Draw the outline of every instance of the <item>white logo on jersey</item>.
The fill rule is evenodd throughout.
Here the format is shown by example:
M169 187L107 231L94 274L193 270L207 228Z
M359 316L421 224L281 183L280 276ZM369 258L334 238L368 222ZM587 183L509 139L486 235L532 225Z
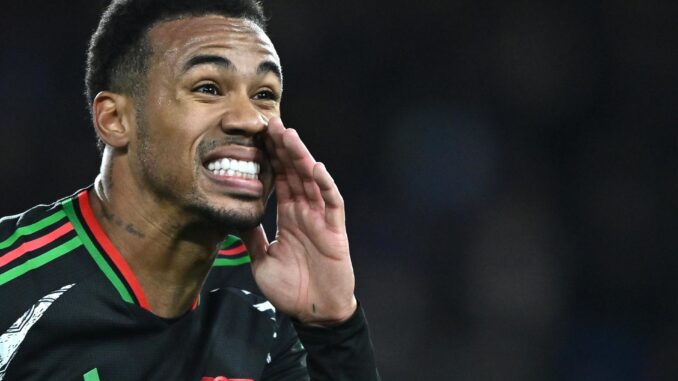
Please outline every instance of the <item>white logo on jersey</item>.
M75 284L69 284L41 298L32 306L17 320L13 324L5 333L0 336L0 381L4 378L10 362L14 357L19 347L25 338L28 332L35 323L43 316L46 311L55 301Z
M274 306L268 301L264 301L266 302L259 303L254 305L255 308L262 312L268 311L272 311L274 314L276 311L276 310Z

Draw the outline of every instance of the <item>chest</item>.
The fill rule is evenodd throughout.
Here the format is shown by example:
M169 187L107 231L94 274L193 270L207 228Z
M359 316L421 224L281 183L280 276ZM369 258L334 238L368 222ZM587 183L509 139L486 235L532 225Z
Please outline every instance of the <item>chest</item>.
M204 295L197 309L178 319L170 321L161 319L134 305L127 304L112 296L97 294L83 288L74 286L45 296L35 302L0 339L1 361L5 361L5 368L0 368L0 381L61 380L108 381L113 380L174 380L201 381L215 379L257 380L267 362L275 327L270 318L235 295L225 290Z

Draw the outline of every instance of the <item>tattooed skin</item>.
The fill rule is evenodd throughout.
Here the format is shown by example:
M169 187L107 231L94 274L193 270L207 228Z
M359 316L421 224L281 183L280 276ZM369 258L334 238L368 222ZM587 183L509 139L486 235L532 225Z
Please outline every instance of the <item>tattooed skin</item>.
M120 227L123 227L125 231L131 235L136 237L140 239L144 239L146 235L142 232L131 223L125 223L124 221L114 214L109 212L104 208L102 208L101 213L98 214L97 217L104 218L109 221Z

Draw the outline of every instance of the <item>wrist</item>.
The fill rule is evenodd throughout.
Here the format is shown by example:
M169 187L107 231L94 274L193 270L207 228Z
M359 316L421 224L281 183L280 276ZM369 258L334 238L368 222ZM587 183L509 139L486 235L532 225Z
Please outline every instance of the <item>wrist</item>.
M297 318L295 319L298 324L311 327L315 327L328 328L337 326L343 324L354 316L358 308L358 303L356 297L352 296L351 300L347 303L345 307L339 308L333 308L331 313L324 313L319 306L313 305L311 306L312 312L310 315L303 318Z

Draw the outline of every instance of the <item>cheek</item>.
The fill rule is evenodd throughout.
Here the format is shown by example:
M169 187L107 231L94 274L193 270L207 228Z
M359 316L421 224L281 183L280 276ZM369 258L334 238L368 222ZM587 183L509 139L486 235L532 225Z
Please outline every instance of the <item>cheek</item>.
M140 147L142 164L150 176L161 179L168 184L173 184L178 187L184 187L179 184L191 182L196 171L194 152L191 148L192 142L189 137L181 131L176 129L168 130L157 129L150 133L144 136L140 136Z
M138 122L143 123L143 131L140 130L139 142L141 151L148 167L166 176L172 172L176 177L180 174L182 179L193 177L186 172L196 172L196 147L206 125L200 122L204 117L204 111L177 94L172 86L167 84L163 86L158 85L155 89L149 89L149 94L156 94L147 98L145 102L145 119Z
M152 141L155 148L155 155L162 156L171 159L179 164L180 161L183 162L189 157L193 157L195 143L199 138L200 134L199 127L196 123L196 117L186 112L176 105L166 106L174 112L165 112L161 118L157 118L152 125L149 125L149 137Z

